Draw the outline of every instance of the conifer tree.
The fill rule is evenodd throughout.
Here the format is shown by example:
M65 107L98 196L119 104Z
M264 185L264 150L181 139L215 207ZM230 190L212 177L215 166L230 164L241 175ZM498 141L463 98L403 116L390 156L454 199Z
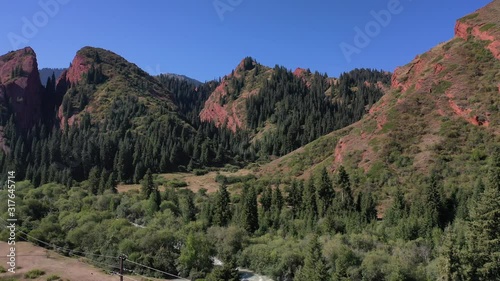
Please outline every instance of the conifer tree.
M188 194L187 194L183 196L182 196L179 202L179 206L184 222L187 223L195 220L196 216L196 208L192 197Z
M345 211L352 211L354 207L354 203L349 176L345 170L343 166L340 166L338 170L337 180L336 182L337 186L341 189L339 201L340 203L340 210Z
M315 187L313 178L311 177L305 187L304 187L302 199L302 216L307 222L310 226L316 221L317 216L316 193L316 189Z
M144 178L141 185L142 189L142 192L146 198L149 198L152 192L156 190L156 188L155 183L154 183L152 174L150 169L148 169Z
M263 191L261 196L260 199L261 206L264 213L267 213L269 211L270 211L272 204L272 194L273 194L271 185L267 187L263 189L265 190Z
M221 184L215 198L215 202L213 218L213 224L219 226L224 227L228 225L232 217L232 213L230 207L230 195L225 184Z
M108 179L108 175L105 169L102 169L99 180L98 193L101 194L103 193L106 188L106 183Z
M115 177L115 173L113 172L111 172L108 177L106 184L106 189L113 191L111 192L113 193L117 193L117 185Z
M464 280L460 256L459 247L455 230L451 225L445 229L443 237L443 242L439 250L440 254L439 265L439 280L452 281L457 281Z
M280 217L281 211L283 207L284 201L283 196L279 187L280 186L276 187L272 193L271 210L271 217L274 228L278 229L280 224Z
M474 204L471 210L469 225L470 231L468 237L468 242L469 248L466 254L468 278L472 280L497 280L500 275L500 184L498 180L500 179L500 148L496 148L490 159L490 166L488 174L488 180L485 189Z
M90 171L88 179L89 191L93 193L93 194L97 194L99 189L100 175L99 168L96 166L90 170Z
M326 215L328 209L332 204L335 197L335 192L333 188L332 182L327 172L326 168L323 168L320 173L317 185L316 194L317 199L318 213L319 217L322 217Z
M245 184L243 191L241 201L240 215L241 221L241 225L244 229L250 233L254 233L259 227L258 215L257 202L257 195L254 188Z
M302 181L293 180L291 184L286 190L287 193L286 202L292 209L292 214L293 212L294 217L298 215L302 206L302 193L304 186Z
M306 256L304 262L304 266L300 269L298 273L294 279L294 281L322 281L329 280L329 277L325 261L322 255L322 249L321 245L318 240L318 236L314 235L309 243L309 245Z

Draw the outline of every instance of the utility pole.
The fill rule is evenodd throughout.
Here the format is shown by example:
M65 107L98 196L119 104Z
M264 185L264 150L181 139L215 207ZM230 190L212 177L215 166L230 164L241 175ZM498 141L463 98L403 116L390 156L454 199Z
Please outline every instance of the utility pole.
M124 267L123 269L124 260L128 259L127 258L127 256L122 254L122 255L119 256L120 264L120 281L123 281Z

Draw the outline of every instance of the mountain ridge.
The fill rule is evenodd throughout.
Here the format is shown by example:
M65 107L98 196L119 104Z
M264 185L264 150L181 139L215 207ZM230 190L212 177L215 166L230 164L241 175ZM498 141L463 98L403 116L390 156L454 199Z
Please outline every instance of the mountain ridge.
M400 181L406 182L416 173L428 173L433 169L444 169L445 162L463 172L473 170L477 172L482 162L476 158L464 158L468 152L477 155L488 154L493 144L498 143L500 118L498 111L500 87L500 64L497 52L500 40L499 19L491 16L497 14L500 8L500 1L495 1L475 13L458 20L455 29L455 37L423 54L419 55L410 63L395 70L392 78L390 91L377 102L361 120L345 128L331 133L283 157L263 166L260 172L262 175L276 171L281 175L308 177L324 167L331 171L335 170L341 165L347 165L351 170L361 169L363 173L388 173L398 176ZM482 141L475 147L471 147L469 143L475 137L480 137ZM452 155L453 146L457 155ZM470 182L469 178L462 182Z

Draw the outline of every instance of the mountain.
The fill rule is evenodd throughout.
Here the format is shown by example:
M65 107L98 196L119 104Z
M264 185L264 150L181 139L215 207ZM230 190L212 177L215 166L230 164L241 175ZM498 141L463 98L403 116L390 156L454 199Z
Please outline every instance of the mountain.
M248 97L258 94L265 81L271 77L272 73L271 69L260 64L251 58L247 57L241 61L231 74L225 76L221 83L209 97L205 104L203 109L200 114L200 119L205 122L211 122L215 123L217 127L225 126L234 132L238 129L247 128L246 101Z
M191 78L185 75L176 74L172 73L164 73L166 74L161 74L158 76L163 76L169 78L174 78L178 79L182 81L185 81L195 86L199 86L203 83L193 78Z
M113 52L98 48L85 47L78 51L69 68L62 73L56 84L56 93L62 100L57 115L62 124L67 120L70 125L76 120L80 119L83 113L90 113L93 119L99 120L109 113L114 102L131 97L139 100L148 110L148 114L154 115L160 111L167 110L174 116L176 108L170 92L162 86L159 81L138 67Z
M73 180L81 181L95 176L104 179L101 188L112 188L115 181L128 182L138 182L148 170L155 172L174 170L189 163L193 150L194 129L178 112L171 92L163 86L161 82L115 53L99 48L85 47L78 51L70 67L55 81L50 77L46 89L41 85L34 52L29 48L10 53L1 57L1 92L4 117L1 124L6 134L6 139L2 138L2 146L6 154L0 153L3 171L11 167L16 169L17 176L31 180L36 186L53 181L70 185Z
M486 156L490 154L494 145L500 143L500 56L500 1L494 1L478 11L457 21L454 38L418 56L410 63L396 69L392 77L390 90L369 111L360 121L340 130L331 133L289 154L262 167L262 174L275 173L292 176L307 177L325 167L332 171L343 165L354 171L367 174L372 186L388 188L397 184L413 185L421 177L435 170L444 177L446 186L472 186L478 175L484 175Z
M222 80L220 84L208 98L200 115L201 121L212 122L218 127L225 127L233 132L240 131L248 132L255 150L262 155L270 155L277 156L285 154L312 141L317 138L332 131L349 125L359 120L376 101L382 97L390 82L390 74L382 71L363 69L356 69L348 73L343 73L338 79L330 78L325 74L298 68L293 72L283 67L277 66L270 68L262 65L248 56L228 75Z
M13 115L16 123L20 129L25 130L32 127L41 117L41 109L43 89L40 79L36 55L32 49L28 47L23 49L0 56L0 101L2 124L6 123L9 113Z
M56 79L67 69L64 68L43 68L39 70L40 75L40 79L42 83L43 86L46 86L48 78L51 78L53 74L54 75Z

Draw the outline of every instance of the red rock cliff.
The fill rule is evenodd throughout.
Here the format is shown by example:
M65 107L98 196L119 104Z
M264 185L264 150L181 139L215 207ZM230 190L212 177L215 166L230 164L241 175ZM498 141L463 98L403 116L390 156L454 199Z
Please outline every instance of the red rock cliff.
M35 52L28 47L23 49L9 53L0 57L0 103L12 110L15 115L15 120L18 127L24 130L31 128L34 124L40 120L41 116L41 99L43 91L43 87L40 80L37 61Z

